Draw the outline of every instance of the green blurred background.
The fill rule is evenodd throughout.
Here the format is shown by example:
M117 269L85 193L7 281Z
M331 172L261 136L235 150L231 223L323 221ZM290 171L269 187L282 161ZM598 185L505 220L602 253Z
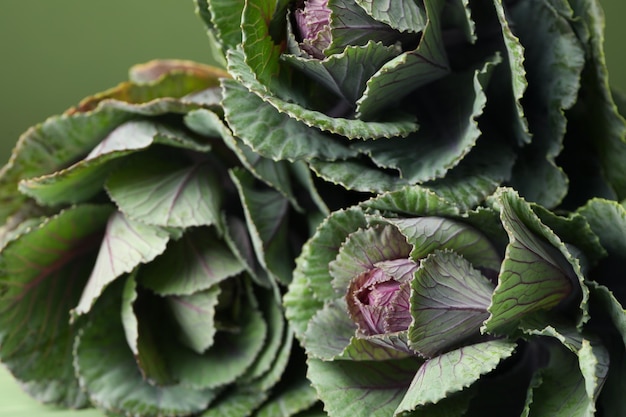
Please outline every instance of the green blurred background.
M1 0L0 15L0 165L7 160L10 151L20 134L30 126L52 115L60 113L86 96L113 86L126 79L128 68L134 64L157 58L177 58L208 62L209 56L205 34L200 19L194 14L195 8L193 0L113 0L101 1L79 0ZM625 0L601 0L606 13L606 51L611 83L626 93L626 54L624 54L626 5ZM39 413L58 417L75 415L61 411L46 411L20 394L17 388L8 378L4 370L0 368L0 417L13 416L35 417ZM94 416L98 413L86 412L75 416Z

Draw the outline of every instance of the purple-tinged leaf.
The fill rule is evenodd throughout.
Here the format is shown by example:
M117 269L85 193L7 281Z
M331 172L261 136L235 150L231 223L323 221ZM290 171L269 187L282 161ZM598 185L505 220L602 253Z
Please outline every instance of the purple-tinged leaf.
M323 399L325 409L332 417L385 417L392 416L405 395L410 384L422 362L416 358L386 361L333 361L327 362L316 359L308 358L308 376L317 392L319 397Z
M430 404L434 404L444 399L450 395L461 391L479 380L481 376L495 369L500 362L513 354L516 344L506 341L496 340L463 347L430 359L423 364L417 372L396 412L407 412L415 410L419 411L419 407Z
M145 287L162 296L173 295L188 295L208 289L231 277L235 276L244 271L244 266L240 261L219 238L213 229L200 227L188 230L180 239L170 242L165 252L141 268L138 273L138 281Z
M0 359L33 396L41 401L59 403L72 407L84 407L87 402L77 383L72 366L72 345L76 332L75 325L70 325L70 310L76 305L92 269L107 219L113 209L109 206L84 205L69 208L30 227L6 243L0 256Z
M213 344L216 331L215 316L215 310L218 303L221 291L219 286L214 286L209 289L204 291L200 291L190 295L180 295L170 296L166 298L170 311L180 330L179 337L180 342L191 349L195 352L201 354L208 350Z
M367 229L361 229L350 234L339 249L335 260L329 264L329 270L333 277L332 286L338 293L346 293L352 281L364 273L370 272L380 262L401 259L408 259L412 248L405 237L395 226L387 224L374 226Z
M411 259L418 260L439 249L447 249L451 250L467 259L475 268L483 268L498 271L502 260L501 256L489 239L477 229L460 221L438 216L426 216L422 217L389 219L406 237L409 243L414 247L411 253Z
M220 179L208 164L184 164L165 159L163 154L140 154L130 160L110 176L105 186L110 197L128 218L155 226L184 228L194 226L214 225L219 221L222 196Z
M116 212L109 218L96 263L78 304L74 310L74 314L80 315L89 312L94 302L108 285L122 275L130 272L141 264L148 263L163 252L169 239L169 235L161 228L144 224L128 219L121 212Z
M409 347L426 357L431 357L458 346L465 341L480 336L480 327L489 316L487 309L490 304L494 285L461 256L449 251L436 251L422 261L411 284L411 313L413 320L409 329Z

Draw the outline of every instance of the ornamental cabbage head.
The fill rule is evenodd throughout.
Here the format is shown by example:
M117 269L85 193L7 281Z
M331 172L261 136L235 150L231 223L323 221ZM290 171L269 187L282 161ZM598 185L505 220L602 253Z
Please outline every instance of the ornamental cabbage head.
M281 289L290 281L293 258L321 212L326 210L315 192L307 167L264 160L239 144L223 121L218 78L228 76L221 70L187 62L158 61L133 68L131 81L87 99L75 108L31 128L22 137L0 177L3 226L0 251L0 359L31 395L42 401L73 407L95 406L113 415L169 416L210 416L236 409L272 416L277 406L293 416L317 402L298 360L292 361L292 333L283 316L280 299Z
M515 415L590 416L624 412L619 386L624 374L625 328L623 267L626 239L626 210L614 201L597 199L564 217L522 199L513 189L501 188L479 205L469 207L452 198L457 194L414 187L381 195L358 205L331 213L304 247L285 298L286 314L308 356L308 375L330 417L434 415L458 416Z
M233 4L216 0L198 0L198 8L233 78L222 82L225 118L237 136L260 155L277 160L303 160L322 177L350 189L367 192L393 190L407 185L462 181L469 175L516 188L526 199L550 207L576 208L591 197L626 199L626 177L622 162L626 157L626 123L616 109L609 85L602 47L603 15L596 0L520 1L439 0L379 2L364 0L248 0Z

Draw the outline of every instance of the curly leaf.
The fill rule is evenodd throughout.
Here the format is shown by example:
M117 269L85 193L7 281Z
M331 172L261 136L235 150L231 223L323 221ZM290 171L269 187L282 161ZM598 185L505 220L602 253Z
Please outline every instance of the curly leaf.
M410 303L413 320L409 328L409 347L427 357L432 357L444 351L457 346L468 339L475 338L480 334L479 330L482 324L489 316L488 310L494 285L477 270L464 258L450 251L436 251L421 261L411 285L411 294Z
M481 70L456 73L425 87L423 94L419 96L417 115L420 122L420 130L405 138L395 138L382 141L356 143L354 147L369 155L375 164L384 168L394 168L398 170L402 178L413 184L427 181L442 177L462 160L474 148L481 133L477 120L482 114L487 100L485 90L494 65L498 62L496 58L487 62ZM493 148L492 152L502 150L499 148ZM501 158L496 156L492 153L491 158Z
M373 75L367 83L367 87L363 95L358 101L357 112L364 119L373 118L384 108L396 102L401 98L420 87L445 76L450 71L446 56L440 22L440 18L445 2L441 0L432 0L425 3L428 16L428 23L423 33L418 46L415 50L403 53L383 66L377 73Z
M341 360L326 362L311 358L307 361L309 369L307 375L325 406L325 410L334 417L384 417L393 415L421 363L414 358L390 361L345 361Z
M519 198L513 191L502 190L497 195L501 205L500 214L503 226L509 236L508 244L489 311L491 315L485 323L485 328L488 332L505 333L512 332L523 317L537 311L548 310L567 300L580 300L582 322L587 319L586 306L589 290L582 284L580 267L569 253L563 243L555 234L539 221L526 202Z
M36 199L39 204L54 205L65 203L75 203L87 200L102 190L108 175L118 167L120 159L140 150L146 149L155 143L195 150L203 153L211 149L206 145L201 145L185 133L155 122L141 121L129 121L116 128L83 159L68 168L40 177L26 179L20 182L19 187L21 192Z
M254 76L245 62L241 49L228 51L229 71L233 74L234 78L260 99L273 107L279 112L308 126L343 136L349 139L369 139L388 138L398 136L403 137L419 129L412 115L399 112L395 112L390 120L366 122L366 121L329 116L323 113L305 108L295 103L282 100L264 87ZM225 111L229 110L230 105L224 100ZM226 100L228 89L224 92ZM222 85L229 86L229 82ZM247 139L242 136L243 141ZM236 128L232 129L236 132Z
M281 113L275 108L237 82L225 79L223 83L224 93L223 101L225 117L234 134L253 150L263 156L273 160L287 160L291 161L318 157L327 160L334 160L354 156L357 152L340 143L316 129L312 129L285 114Z
M281 55L283 59L312 79L323 85L348 102L354 105L361 96L370 77L374 74L388 61L399 54L398 48L371 41L362 46L348 46L339 54L335 54L323 60L312 58L306 58L293 55Z
M405 412L417 410L422 406L435 403L444 399L451 394L461 391L480 379L481 376L495 369L500 362L513 354L516 344L501 340L495 340L460 348L428 360L421 366L398 407L397 412Z

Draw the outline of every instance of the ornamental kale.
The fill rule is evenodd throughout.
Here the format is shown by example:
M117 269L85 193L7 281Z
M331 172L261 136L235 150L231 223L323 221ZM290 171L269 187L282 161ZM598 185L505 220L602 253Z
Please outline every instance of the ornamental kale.
M222 120L218 79L227 73L188 62L166 61L136 67L131 74L133 80L82 102L79 106L32 128L23 135L0 178L3 218L9 217L1 234L0 271L0 359L34 398L71 407L96 406L112 414L154 416L215 415L235 408L270 416L277 406L292 416L317 402L298 359L288 365L292 350L292 333L283 316L279 289L291 280L292 261L320 212L326 211L316 194L306 168L267 161L239 145ZM293 184L308 192L296 195Z
M593 197L626 199L626 174L623 162L626 157L626 122L617 112L608 84L602 47L603 15L596 0L520 1L439 0L378 2L365 0L250 0L232 3L216 0L198 0L198 8L224 57L233 79L223 80L225 118L235 134L259 154L275 160L304 160L319 176L353 190L378 192L397 189L407 185L457 181L469 175L516 188L525 198L551 208L559 206L574 208Z
M624 376L623 360L626 346L624 272L614 265L623 265L626 240L626 209L613 201L597 199L564 218L540 206L527 203L511 189L501 188L481 205L470 209L446 197L445 193L415 187L383 194L359 205L331 213L306 245L297 261L294 279L285 297L286 313L308 355L308 376L331 417L434 415L459 416L505 415L510 416L563 416L620 415L626 411L618 393Z

